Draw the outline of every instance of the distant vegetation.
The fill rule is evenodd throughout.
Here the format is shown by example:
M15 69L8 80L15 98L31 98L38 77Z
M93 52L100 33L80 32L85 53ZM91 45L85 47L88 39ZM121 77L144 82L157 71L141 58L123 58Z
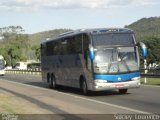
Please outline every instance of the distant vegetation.
M5 58L7 62L7 66L8 65L14 66L16 62L21 61L30 60L28 59L40 60L40 43L48 38L51 38L56 36L60 34L71 30L69 29L58 29L47 31L37 33L33 34L24 34L24 29L20 26L10 26L6 27L0 28L0 54L2 54ZM135 32L136 37L138 41L141 41L145 43L148 47L149 52L148 63L160 62L160 17L152 17L150 18L143 18L137 21L130 25L126 26L125 27L133 29Z
M0 54L2 54L7 62L7 66L15 66L16 62L30 60L40 60L40 43L42 40L46 40L46 38L54 37L58 35L59 34L63 33L67 31L69 31L69 29L57 29L49 31L42 32L34 34L24 34L24 29L20 26L10 26L6 27L0 28Z
M24 30L23 29L21 26L10 26L8 27L0 28L1 43L0 46L0 54L2 54L7 62L7 65L12 66L14 66L15 65L17 61L22 61L20 60L24 61L28 59L27 57L29 53L29 45L28 40L29 42L28 35L26 34L22 34Z
M138 41L143 41L144 39L145 38L155 36L153 37L157 37L160 38L160 17L152 17L148 18L143 18L137 21L130 25L124 27L130 28L134 30Z
M143 42L147 45L149 53L149 55L147 59L149 65L149 63L160 63L160 17L151 17L149 18L143 18L137 21L130 25L126 26L125 27L133 29L135 32L136 37L138 41L142 41Z
M40 43L48 38L52 38L55 37L60 34L71 30L72 29L56 29L54 30L46 31L33 34L30 34L29 36L30 44L34 45L32 44L37 45L38 44L39 46Z

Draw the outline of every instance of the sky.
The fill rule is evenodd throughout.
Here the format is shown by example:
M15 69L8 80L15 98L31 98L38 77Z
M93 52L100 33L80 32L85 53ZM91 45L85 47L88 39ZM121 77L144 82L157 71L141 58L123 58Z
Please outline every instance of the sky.
M94 28L117 27L123 27L127 25L131 24L142 18L155 17L160 17L160 0L0 0L0 28L9 26L13 25L14 26L22 26L26 33L31 34L48 30L58 29L62 28L73 29Z

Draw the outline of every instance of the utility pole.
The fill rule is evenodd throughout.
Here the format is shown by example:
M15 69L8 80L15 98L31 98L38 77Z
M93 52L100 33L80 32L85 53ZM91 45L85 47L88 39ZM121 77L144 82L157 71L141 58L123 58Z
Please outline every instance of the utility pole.
M148 71L147 70L147 59L146 59L148 55L148 53L146 45L142 42L139 43L142 49L143 56L144 60L144 72L146 75ZM145 81L144 81L146 85L147 81L147 78L145 76Z
M145 57L144 62L144 73L147 74L148 70L146 70L147 68L147 61ZM144 81L146 85L147 83L147 78L145 76L145 81Z

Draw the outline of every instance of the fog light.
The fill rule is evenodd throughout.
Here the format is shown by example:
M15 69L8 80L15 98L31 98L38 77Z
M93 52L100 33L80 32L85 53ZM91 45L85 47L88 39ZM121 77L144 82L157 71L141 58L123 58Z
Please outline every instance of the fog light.
M134 81L140 80L140 77L135 77L131 79Z
M93 82L98 83L107 83L107 80L96 80Z

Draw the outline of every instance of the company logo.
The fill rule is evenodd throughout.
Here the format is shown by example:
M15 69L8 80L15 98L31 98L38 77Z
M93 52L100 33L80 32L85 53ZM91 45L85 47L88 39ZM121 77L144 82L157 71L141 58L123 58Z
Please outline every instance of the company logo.
M111 68L112 72L118 72L118 66L117 65L113 65Z
M118 81L121 81L123 79L120 77L118 77Z

